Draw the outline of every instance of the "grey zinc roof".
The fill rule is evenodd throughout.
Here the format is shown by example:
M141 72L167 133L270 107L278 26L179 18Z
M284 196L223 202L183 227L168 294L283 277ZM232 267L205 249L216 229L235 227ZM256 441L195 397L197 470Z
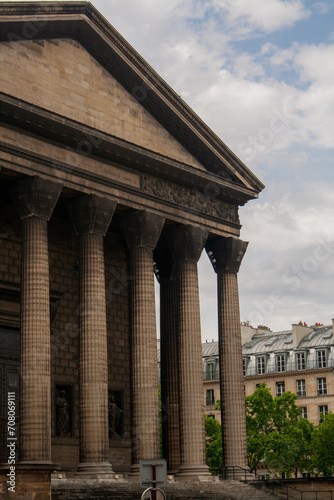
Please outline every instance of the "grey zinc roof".
M248 355L260 353L289 351L293 348L293 342L292 329L279 332L272 332L257 334L253 335L252 340L244 344L242 350L244 355ZM298 345L297 349L303 349L320 346L330 345L334 345L333 332L332 324L328 326L315 327L313 331L305 336ZM208 342L202 344L202 357L218 356L219 352L218 345L218 341Z
M218 347L218 341L213 341L215 342L207 342L202 344L202 355L203 357L218 356L219 352Z
M292 330L277 332L271 332L268 334L255 334L250 342L243 345L243 354L249 354L267 352L279 351L290 350L292 346Z

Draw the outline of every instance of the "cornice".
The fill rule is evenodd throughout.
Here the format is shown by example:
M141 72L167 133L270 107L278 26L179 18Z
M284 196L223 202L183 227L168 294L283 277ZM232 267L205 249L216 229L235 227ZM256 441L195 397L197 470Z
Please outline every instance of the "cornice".
M332 372L334 368L328 367L326 368L318 369L300 370L276 373L273 373L261 375L244 376L244 381L254 380L258 380L263 379L268 380L272 378L283 378L298 377L301 379L306 375L310 375L328 373Z

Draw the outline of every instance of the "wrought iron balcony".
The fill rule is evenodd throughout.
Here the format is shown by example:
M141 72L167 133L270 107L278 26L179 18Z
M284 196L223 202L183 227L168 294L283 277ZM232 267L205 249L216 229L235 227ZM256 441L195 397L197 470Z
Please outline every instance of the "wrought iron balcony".
M216 370L208 372L204 371L203 374L203 379L206 380L219 380L219 370Z

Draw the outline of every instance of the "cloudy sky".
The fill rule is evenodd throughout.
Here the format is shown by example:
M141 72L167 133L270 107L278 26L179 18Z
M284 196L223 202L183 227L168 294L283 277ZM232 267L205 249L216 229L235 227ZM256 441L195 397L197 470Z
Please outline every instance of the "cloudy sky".
M214 131L246 164L266 186L259 199L250 202L239 210L242 224L241 238L250 242L239 273L241 320L250 322L253 326L266 325L275 331L289 329L294 322L329 324L334 316L334 116L334 2L330 0L319 1L305 0L92 0L93 4ZM203 255L200 262L200 280L203 339L217 339L216 286L215 277L207 257Z
M275 331L289 329L294 322L329 323L334 315L334 41L334 1L283 0L92 0L94 4L108 20L244 162L266 186L259 199L250 202L239 211L243 228L240 237L250 243L239 273L241 320L250 322L254 326L265 324ZM205 254L200 260L200 279L203 339L217 339L216 287L215 276Z

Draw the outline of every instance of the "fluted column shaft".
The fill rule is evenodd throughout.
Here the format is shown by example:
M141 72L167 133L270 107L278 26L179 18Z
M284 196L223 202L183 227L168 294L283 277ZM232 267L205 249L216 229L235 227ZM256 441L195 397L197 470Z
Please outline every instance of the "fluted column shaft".
M161 387L162 423L163 453L167 461L169 473L176 473L180 465L180 445L179 414L179 396L178 385L179 381L178 370L178 340L177 329L178 325L177 314L178 308L177 303L178 299L177 286L177 281L172 278L172 266L168 266L168 256L164 253L159 258L155 255L159 270L160 292L160 353Z
M177 226L169 231L168 243L171 253L175 261L175 277L177 281L178 295L177 303L178 339L179 408L180 420L180 465L178 475L180 479L189 479L204 475L209 475L205 457L204 418L201 333L197 262L200 256L206 240L208 232L203 229L190 226Z
M179 281L179 384L180 418L181 452L181 466L205 465L204 424L203 385L200 313L197 266L197 262L191 261L178 261L175 271Z
M22 220L23 230L21 308L21 404L20 414L21 424L21 457L23 461L51 461L51 427L50 356L50 328L49 305L49 265L48 250L47 221L35 216Z
M104 255L103 250L103 236L99 234L86 233L80 235L80 367L80 459L80 463L109 462L108 410L108 374L105 287Z
M153 267L153 254L152 249L144 248L132 248L130 259L130 272L133 277L131 303L132 333L131 337L132 393L132 419L134 430L133 464L138 464L140 459L159 458L160 454L159 441L159 415L157 350L156 327L155 297Z
M217 274L218 288L218 310L219 332L220 378L222 422L223 450L223 462L225 466L235 465L247 467L247 450L243 372L242 357L242 347L240 325L239 300L238 290L237 273L219 270Z
M160 458L158 373L155 298L153 263L153 251L159 238L164 223L164 219L157 215L142 211L128 213L123 219L123 231L129 250L129 272L131 277L130 286L131 349L131 383L132 405L132 473L139 474L139 459Z
M73 200L70 207L70 212L76 231L80 237L80 388L80 462L77 473L85 475L108 474L113 473L109 461L108 408L108 369L107 344L106 304L103 238L108 228L116 206L115 201L94 195L84 195Z
M217 238L207 243L207 250L210 256L217 274L218 300L219 349L220 367L220 383L223 453L223 460L224 466L236 466L247 467L247 448L243 370L242 359L242 346L240 320L238 286L237 273L248 244L235 238Z
M20 179L11 187L10 193L22 221L22 257L21 280L21 343L20 372L21 376L20 389L20 438L21 460L25 462L46 463L51 462L51 412L50 325L49 274L49 264L47 222L51 216L63 186L56 183L34 176Z

